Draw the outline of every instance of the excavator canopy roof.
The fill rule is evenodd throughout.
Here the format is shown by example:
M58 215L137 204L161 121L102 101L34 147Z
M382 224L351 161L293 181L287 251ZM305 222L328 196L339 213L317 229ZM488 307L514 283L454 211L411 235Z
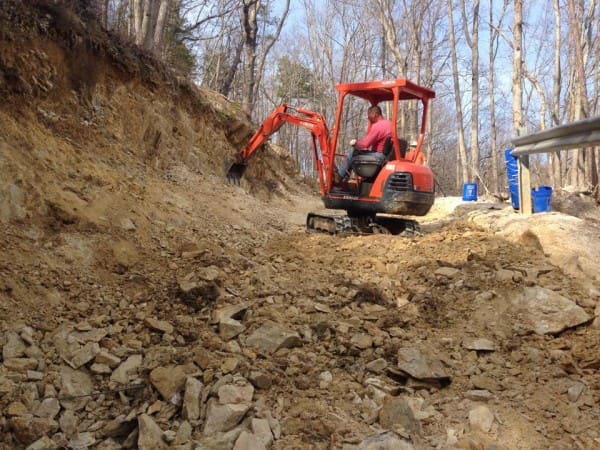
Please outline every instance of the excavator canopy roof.
M335 86L342 97L348 94L367 100L373 105L386 101L392 101L394 97L394 91L397 89L399 93L399 100L422 100L435 98L435 92L432 90L414 83L405 79L400 78L395 80L348 83L339 84Z

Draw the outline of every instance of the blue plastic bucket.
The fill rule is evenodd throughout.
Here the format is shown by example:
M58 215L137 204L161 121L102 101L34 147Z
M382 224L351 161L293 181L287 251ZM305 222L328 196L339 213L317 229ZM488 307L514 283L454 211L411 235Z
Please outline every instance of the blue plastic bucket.
M552 188L548 186L540 186L538 189L532 188L531 192L533 208L533 213L547 212L551 211L551 204ZM518 185L510 185L509 187L512 207L516 210L518 210L520 206Z
M476 201L477 199L477 184L473 183L465 183L463 186L463 191L462 200L465 201Z
M537 190L532 188L533 212L536 213L547 212L551 211L551 207L552 187L548 186L540 186Z
M507 148L504 153L505 159L505 160L507 163L515 161L516 163L516 158L511 154L513 150L513 148Z
M506 165L507 178L510 195L511 202L512 206L515 210L518 210L520 206L519 198L518 177L518 163L516 158L511 155L513 148L507 148L504 153Z
M517 159L511 155L513 148L505 149L505 157L507 174L507 178L509 186L516 185L518 184L518 166Z
M513 209L518 210L520 205L519 200L519 192L518 185L511 185L513 184L509 185L509 186L511 202Z

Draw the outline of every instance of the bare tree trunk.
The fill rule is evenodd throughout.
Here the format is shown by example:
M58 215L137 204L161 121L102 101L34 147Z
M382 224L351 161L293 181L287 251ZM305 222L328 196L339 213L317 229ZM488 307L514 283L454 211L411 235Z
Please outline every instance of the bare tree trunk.
M404 78L408 78L408 52L398 42L398 36L396 26L393 19L394 15L393 13L395 4L395 0L374 0L376 7L377 14L384 31L383 35L386 46L390 51L399 77ZM408 105L402 104L399 108L399 128L403 131L405 135L411 134L416 138L416 111L410 111ZM417 32L413 31L418 27L420 30L420 25L411 23L411 28L413 35Z
M588 63L590 57L591 51L595 46L598 52L600 49L592 40L593 27L594 19L599 26L600 22L597 16L596 9L596 0L590 0L588 7L588 11L582 21L584 25L579 49L581 58L582 66L579 70L579 75L582 81L582 102L584 105L584 117L589 117L592 103L588 95L588 90L587 86L588 80L585 73L585 69ZM597 174L595 167L595 149L591 147L584 150L582 156L584 160L584 184L585 188L594 186L594 178ZM584 8L582 3L581 8Z
M135 9L134 4L134 0L129 0L128 3L128 11L129 9L127 24L127 35L129 39L131 39L135 40L135 26L134 13Z
M170 0L160 0L160 5L158 11L154 33L153 42L153 50L157 55L161 55L163 47L164 39L166 32L166 20L170 4Z
M143 21L144 3L146 3L150 0L132 0L133 10L133 18L134 22L133 31L134 40L137 45L141 45L143 38L142 25Z
M385 30L382 23L381 42L381 76L384 80L386 78L388 73L387 64L387 54L386 50L387 50L385 38Z
M461 0L463 25L464 33L467 43L470 48L472 53L471 64L471 139L470 145L471 165L471 176L476 177L479 173L479 151L478 137L479 115L479 44L478 40L479 22L479 0L474 0L473 5L473 11L472 28L470 32L468 29L468 21L466 13L465 0Z
M393 16L392 11L394 3L394 0L375 0L380 17L380 21L383 27L385 40L389 49L392 53L397 70L400 77L406 77L405 56L397 43L397 35L393 20Z
M104 26L107 30L109 25L108 21L110 2L110 0L104 0L100 3L102 3L101 8L101 22L103 26Z
M448 19L451 51L452 57L452 66L454 86L454 92L456 112L456 121L458 140L458 157L457 166L462 174L462 184L457 176L457 188L460 188L460 185L469 181L468 164L466 156L466 150L464 138L463 117L462 106L461 102L462 98L461 93L458 75L458 68L456 42L452 9L452 0L448 0Z
M513 47L512 93L512 110L514 135L518 136L522 133L524 125L523 114L523 94L522 83L523 73L522 69L523 65L522 58L522 9L523 5L522 0L515 0L514 5Z
M290 0L285 0L285 4L283 12L278 24L277 28L273 34L269 36L269 40L265 43L258 59L256 74L255 87L255 93L262 82L262 78L264 71L264 66L268 55L270 51L275 43L279 38L282 29L288 14L290 6Z
M497 135L495 111L494 84L494 69L495 56L494 52L495 32L493 25L493 0L489 0L489 31L490 35L488 52L489 62L488 77L490 101L490 149L492 176L492 181L491 185L492 191L496 195L499 191L499 178L497 152Z
M157 8L159 0L144 0L144 14L142 22L142 41L141 46L146 50L151 51L153 46L153 38L156 24Z
M567 0L571 40L574 52L573 61L573 65L575 73L575 99L574 119L575 121L588 116L587 91L585 73L585 64L582 49L583 41L582 43L581 25L583 13L580 9L580 4L574 0ZM580 189L585 188L586 169L585 158L585 149L578 149L573 152L573 163L571 171L570 183Z
M593 107L594 114L598 114L598 102L600 95L600 71L599 67L600 63L600 36L596 36L594 44L596 48L595 57L595 64L593 64L594 70L594 93L591 101L591 105L595 105ZM591 182L596 195L597 202L600 204L600 147L596 146L592 151L592 162L593 166Z
M531 83L535 89L538 94L540 101L540 121L539 119L540 126L540 130L544 130L546 127L545 121L547 113L547 103L545 93L537 77L529 72L525 64L522 69L525 76Z
M249 117L251 117L254 105L254 101L255 83L256 79L255 75L257 51L257 32L258 28L257 21L258 10L260 6L260 0L243 0L242 25L245 49L245 55L243 75L244 79L244 85L242 97L242 111Z
M412 61L412 65L410 77L416 84L421 84L421 70L423 55L423 23L426 10L429 6L427 2L417 2L412 4L411 9L407 12L411 25L409 28L410 43L409 52L409 57ZM417 104L411 102L408 106L408 123L407 130L409 130L411 136L417 137L419 134L419 113Z
M115 16L114 21L111 25L111 28L116 30L121 36L125 36L129 37L130 35L129 27L132 22L131 18L131 0L120 0L115 10Z
M585 59L583 53L582 47L587 44L584 40L585 38L581 31L583 19L583 14L580 8L582 7L581 3L574 0L568 0L568 5L570 29L573 41L573 47L575 54L574 62L578 87L577 92L581 101L579 105L580 110L579 117L584 118L589 117L589 107L587 97L587 86L585 72Z
M424 59L424 77L422 83L428 87L433 87L435 83L437 76L434 72L434 63L439 63L435 53L437 47L436 38L437 32L440 28L444 28L442 23L446 20L446 15L444 9L439 7L444 3L441 1L432 4L423 3L425 7L429 8L429 14L425 23L426 34L423 39L424 45L423 55ZM438 137L433 135L431 131L435 129L433 119L433 108L429 108L428 112L427 129L427 137L426 158L430 165L434 165L434 152L435 148L439 148L439 145L433 146L432 143L441 141ZM451 56L445 51L446 59ZM442 64L440 67L446 64Z
M235 49L234 57L219 89L220 93L226 96L229 96L234 78L238 68L241 61L241 56L244 45L244 40L240 39Z
M562 77L561 70L560 52L561 44L561 23L560 0L553 0L555 29L554 32L554 64L553 87L553 105L552 109L551 122L554 127L560 125L560 111L561 81ZM561 153L555 152L550 154L550 159L552 170L552 182L555 187L563 186Z
M433 87L433 45L435 30L432 30L436 21L432 19L430 25L428 28L428 35L425 40L425 48L424 55L425 57L424 82L427 87ZM433 119L432 108L429 108L428 111L426 132L429 137L426 142L425 155L429 165L433 165L433 146L431 145L432 139L431 131L433 128Z
M242 28L245 53L243 77L242 109L247 116L251 117L254 110L258 88L261 84L266 58L272 47L279 37L289 10L290 0L286 0L283 13L276 29L273 33L269 34L263 29L261 33L261 41L264 41L259 52L258 39L259 34L258 23L258 13L261 7L261 0L243 0L242 17Z

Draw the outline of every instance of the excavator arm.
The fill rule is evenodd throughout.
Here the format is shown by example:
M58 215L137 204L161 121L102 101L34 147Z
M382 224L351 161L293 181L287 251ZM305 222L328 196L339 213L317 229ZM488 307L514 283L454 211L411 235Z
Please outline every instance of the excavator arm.
M264 143L270 137L279 130L284 123L290 123L307 129L311 134L313 155L319 176L322 194L330 190L333 173L333 166L334 154L331 144L329 131L325 119L321 114L305 109L291 107L283 103L275 109L264 121L259 128L249 140L248 144L234 156L234 161L227 173L227 179L234 181L239 181L245 172L248 161L252 156Z

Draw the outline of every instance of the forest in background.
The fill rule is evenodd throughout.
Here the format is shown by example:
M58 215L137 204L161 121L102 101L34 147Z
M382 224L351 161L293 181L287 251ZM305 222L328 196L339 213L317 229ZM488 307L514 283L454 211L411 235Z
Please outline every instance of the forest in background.
M434 89L437 94L430 116L425 152L443 193L458 193L465 182L478 182L486 192L506 195L504 152L513 137L598 115L600 86L600 4L595 0L422 0L69 0L79 12L101 22L106 29L165 62L178 73L239 103L245 112L258 124L281 102L313 109L333 121L336 104L335 83L369 80L405 78ZM599 195L600 149L586 148L532 157L535 182ZM278 132L277 143L289 149L302 172L309 175L313 172L312 153L306 131L289 125ZM364 108L358 108L343 122L339 141L344 143L364 132L366 124ZM403 112L401 135L416 136L416 108L410 104Z

